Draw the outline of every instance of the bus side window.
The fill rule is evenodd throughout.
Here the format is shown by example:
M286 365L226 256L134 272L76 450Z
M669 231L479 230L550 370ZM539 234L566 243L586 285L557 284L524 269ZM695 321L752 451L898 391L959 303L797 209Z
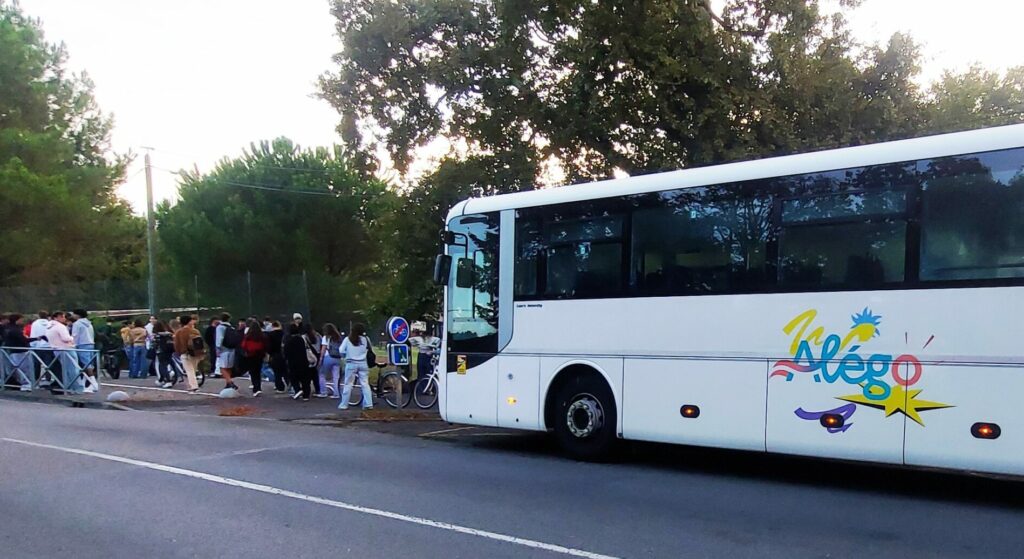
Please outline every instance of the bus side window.
M923 177L921 222L922 227L920 280L985 280L1024 277L1024 193L1024 148L979 154L952 157L920 162L919 170Z

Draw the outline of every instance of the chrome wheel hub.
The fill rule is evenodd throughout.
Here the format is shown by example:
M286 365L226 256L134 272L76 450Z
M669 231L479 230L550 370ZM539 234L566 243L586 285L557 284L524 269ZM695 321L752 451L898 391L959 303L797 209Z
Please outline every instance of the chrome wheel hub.
M603 410L599 401L587 393L571 403L566 412L566 420L569 431L577 438L585 438L590 436L603 426L604 416Z

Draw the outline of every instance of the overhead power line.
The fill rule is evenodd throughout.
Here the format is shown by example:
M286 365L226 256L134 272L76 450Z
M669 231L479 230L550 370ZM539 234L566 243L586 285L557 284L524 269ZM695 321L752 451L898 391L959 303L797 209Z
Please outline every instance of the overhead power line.
M298 194L324 196L337 196L339 193L332 191L320 191L297 189L285 188L277 186L243 183L216 178L209 176L201 180L207 181L211 181L224 185L268 191L273 191L294 194ZM153 169L180 176L180 172L164 168L154 166Z

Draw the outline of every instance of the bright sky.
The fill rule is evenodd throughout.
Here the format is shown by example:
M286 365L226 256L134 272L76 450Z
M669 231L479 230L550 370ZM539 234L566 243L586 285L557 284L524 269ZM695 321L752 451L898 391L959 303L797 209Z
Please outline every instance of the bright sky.
M134 151L138 155L120 192L141 214L145 206L145 184L142 170L142 147L152 147L153 166L171 171L196 166L205 171L223 156L236 156L252 142L286 135L303 146L325 145L336 141L337 114L325 102L312 98L316 78L331 67L331 57L339 48L327 0L88 0L20 0L24 12L41 19L48 39L67 44L72 70L87 70L95 83L97 99L103 110L116 116L112 147L118 152ZM964 69L974 60L997 70L1024 63L1024 55L1014 46L1024 14L1022 0L868 0L848 17L855 35L863 41L884 41L895 31L907 31L923 44L925 80L938 78L944 68ZM154 171L155 199L173 199L176 195L175 176L158 168Z

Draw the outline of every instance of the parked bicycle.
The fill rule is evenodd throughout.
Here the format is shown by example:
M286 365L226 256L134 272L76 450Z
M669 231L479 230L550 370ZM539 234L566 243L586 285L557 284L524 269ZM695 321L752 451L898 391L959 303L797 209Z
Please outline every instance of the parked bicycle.
M412 392L409 380L403 375L396 371L381 373L381 369L387 364L379 358L375 365L378 371L377 383L370 383L370 387L373 397L384 400L391 408L406 408L412 399ZM362 406L362 392L359 387L357 378L349 399L349 406Z
M125 357L123 348L112 349L104 350L100 358L101 362L100 369L105 373L108 378L115 380L119 378L122 370L121 365L122 361Z
M420 378L415 381L415 385L413 389L413 399L418 407L422 409L430 409L436 404L438 399L440 378L437 365L438 361L437 354L431 357L431 374L425 378Z

